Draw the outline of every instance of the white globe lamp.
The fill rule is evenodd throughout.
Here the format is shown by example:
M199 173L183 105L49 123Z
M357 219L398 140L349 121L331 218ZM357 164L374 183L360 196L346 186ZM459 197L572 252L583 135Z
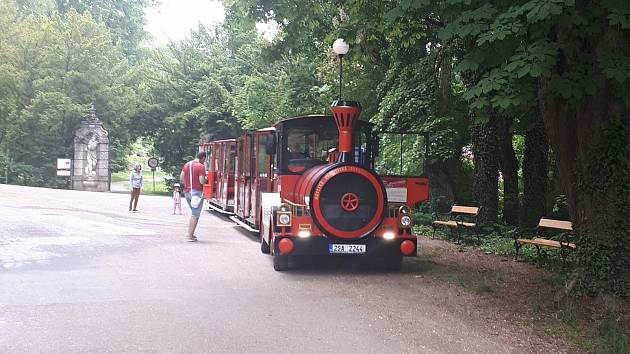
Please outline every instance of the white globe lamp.
M343 39L339 38L334 41L332 48L335 53L339 58L339 95L338 99L341 100L343 69L342 61L344 55L348 53L349 49L349 45Z
M345 39L338 38L333 44L333 50L338 56L342 56L346 54L349 50L349 45L343 40Z

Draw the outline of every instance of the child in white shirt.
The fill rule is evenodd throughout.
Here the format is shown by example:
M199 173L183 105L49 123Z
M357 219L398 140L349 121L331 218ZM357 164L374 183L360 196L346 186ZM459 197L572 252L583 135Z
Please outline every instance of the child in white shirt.
M181 200L180 185L177 183L174 184L173 198L174 204L173 211L173 215L175 215L176 208L177 210L178 208L180 216L182 214L181 209Z

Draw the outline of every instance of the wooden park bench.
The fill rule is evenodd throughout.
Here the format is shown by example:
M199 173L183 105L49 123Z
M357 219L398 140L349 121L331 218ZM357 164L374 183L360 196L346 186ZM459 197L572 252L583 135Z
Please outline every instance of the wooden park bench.
M456 232L458 243L461 239L462 230L471 230L475 232L478 242L480 242L480 239L477 221L476 219L480 208L468 206L452 205L451 211L445 214L433 213L432 218L433 238L435 235L435 231L438 226L445 226L450 228Z
M528 229L514 229L513 234L515 251L515 260L518 259L520 248L524 245L534 245L536 248L539 261L541 256L541 247L543 247L559 249L563 262L566 262L566 257L570 251L574 251L576 247L575 243L571 243L569 239L573 232L572 223L568 221L557 220L541 218L537 227L526 232ZM551 230L560 231L561 233L558 240L539 237L544 230ZM532 238L524 238L522 237L527 234L532 235Z

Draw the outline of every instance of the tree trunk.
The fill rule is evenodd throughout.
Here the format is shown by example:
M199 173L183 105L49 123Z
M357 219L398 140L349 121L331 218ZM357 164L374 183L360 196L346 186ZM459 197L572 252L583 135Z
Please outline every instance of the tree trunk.
M481 208L478 217L478 222L482 225L493 224L497 222L498 206L498 159L499 151L498 147L496 123L492 118L488 123L476 124L472 127L471 134L471 140L474 157L475 171L473 185L473 194L478 203Z
M452 156L440 159L429 159L434 162L427 165L427 170L431 183L430 193L431 195L431 200L444 199L451 204L455 201L461 200L461 196L457 195L456 185L459 169L461 152L464 142L463 133L456 129L453 133L453 137ZM437 82L439 86L438 91L440 95L436 95L437 103L437 115L443 117L451 115L454 105L452 91L453 76L452 69L453 64L452 59L453 55L448 50L444 50L440 52L441 58L439 68Z
M500 154L500 167L503 179L504 197L502 220L507 224L517 226L519 218L519 199L518 176L518 161L512 145L512 119L504 118L497 121L498 135L497 135Z
M523 203L523 210L521 222L521 227L531 228L536 226L540 218L546 215L546 202L548 179L548 151L549 149L544 124L540 115L536 114L534 124L525 134L525 143L523 163L523 186L524 190Z
M602 90L588 101L578 106L574 106L550 99L546 103L543 116L556 157L557 166L563 188L566 194L570 214L578 237L577 248L577 273L581 286L587 290L596 291L602 290L619 294L628 294L630 287L630 243L627 238L630 233L630 152L630 124L628 118L630 111L615 100L609 92Z

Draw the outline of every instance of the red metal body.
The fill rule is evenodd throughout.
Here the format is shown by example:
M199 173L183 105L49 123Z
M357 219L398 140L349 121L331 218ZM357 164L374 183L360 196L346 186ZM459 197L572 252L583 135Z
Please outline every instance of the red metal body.
M391 176L379 176L372 169L374 150L371 145L374 140L369 123L356 120L358 113L354 107L334 107L335 119L329 116L304 116L281 121L276 126L247 133L236 139L213 141L199 147L207 152L208 185L204 186L204 194L210 204L226 212L233 212L237 220L260 233L262 252L274 254L274 267L278 270L287 269L287 256L314 255L336 255L348 253L380 256L399 265L403 256L416 256L417 237L412 234L409 221L410 206L428 199L428 179L421 177ZM336 119L338 128L333 131L334 123ZM336 147L341 148L332 154Z
M206 161L206 166L208 182L204 187L204 197L207 202L225 211L231 212L234 208L235 176L235 168L238 160L236 155L237 139L226 139L203 144L200 148L201 151L206 151L207 156Z

